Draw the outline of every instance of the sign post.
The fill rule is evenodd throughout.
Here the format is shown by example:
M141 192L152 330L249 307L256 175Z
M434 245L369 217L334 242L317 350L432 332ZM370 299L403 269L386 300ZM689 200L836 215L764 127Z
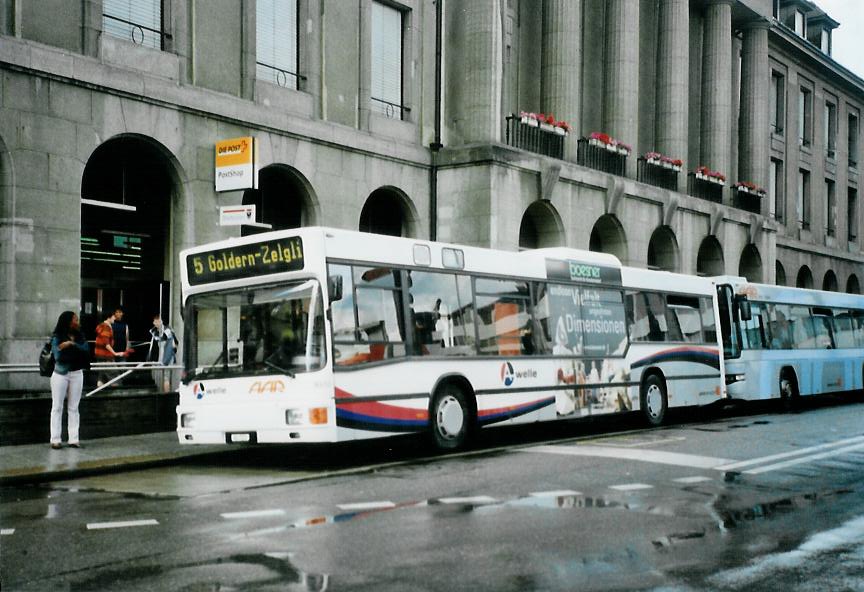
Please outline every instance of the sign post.
M257 188L258 169L257 164L257 142L254 137L248 136L220 141L215 144L215 190L218 192Z

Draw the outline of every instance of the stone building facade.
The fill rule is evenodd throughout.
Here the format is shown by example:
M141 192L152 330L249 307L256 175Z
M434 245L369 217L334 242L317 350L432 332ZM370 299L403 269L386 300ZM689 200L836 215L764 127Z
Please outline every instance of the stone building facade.
M626 264L703 275L740 274L753 280L858 292L864 275L864 217L858 192L864 81L830 58L831 31L839 25L809 0L39 0L0 0L0 363L31 363L61 310L80 310L87 331L118 303L127 307L135 342L149 326L149 312L162 311L180 331L178 251L188 246L251 231L219 224L219 206L255 203L259 222L279 228L313 224L366 230L512 250L557 245L611 252ZM240 135L257 138L260 173L258 189L217 193L214 187L214 144ZM33 375L1 375L0 389L26 388Z

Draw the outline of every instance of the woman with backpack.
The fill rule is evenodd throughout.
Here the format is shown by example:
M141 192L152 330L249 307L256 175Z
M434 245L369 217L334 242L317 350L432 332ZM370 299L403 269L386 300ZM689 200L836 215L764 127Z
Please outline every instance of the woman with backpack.
M79 431L80 418L78 410L83 388L83 370L89 367L89 345L80 330L78 315L71 311L66 311L60 314L51 339L51 347L55 365L51 378L52 405L50 420L50 444L52 449L61 449L62 420L64 401L66 401L68 418L68 441L70 447L80 448Z

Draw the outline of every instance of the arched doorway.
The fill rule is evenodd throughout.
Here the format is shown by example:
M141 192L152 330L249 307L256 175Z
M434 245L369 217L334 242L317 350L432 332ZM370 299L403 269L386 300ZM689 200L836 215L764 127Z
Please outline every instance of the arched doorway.
M602 252L616 256L621 262L625 264L629 261L628 256L628 249L626 236L622 225L614 215L607 214L600 217L595 224L592 229L589 241L589 251Z
M171 233L172 207L182 185L179 168L174 158L166 148L151 138L137 135L121 135L104 142L90 155L83 173L81 191L81 280L82 327L87 335L92 336L96 325L107 317L118 305L127 311L124 320L129 326L130 341L136 346L132 360L143 360L146 356L153 313L160 313L165 323L170 323L171 299L170 268L173 255Z
M775 260L775 284L779 286L786 286L787 282L785 270L783 266L779 260Z
M836 275L832 270L828 270L823 278L822 286L822 290L836 292L838 291L838 281Z
M405 193L394 187L382 187L372 192L363 207L359 222L359 231L394 236L410 237L415 235L417 217L415 208Z
M725 266L722 247L715 236L709 235L704 239L700 245L697 257L697 275L702 276L717 276L725 274Z
M796 278L796 287L803 288L812 289L814 284L813 283L813 276L811 271L808 266L805 265L800 268Z
M654 269L673 272L678 272L678 247L676 238L671 228L667 226L661 226L654 231L649 242L647 257L647 265L649 269Z
M762 261L758 250L755 245L749 244L743 250L739 261L738 274L748 279L748 281L758 283L763 281Z
M846 292L850 294L861 294L861 290L859 280L855 274L851 274L847 281L846 288Z
M309 182L301 173L292 167L281 164L271 164L259 170L258 189L248 189L244 192L242 204L256 206L256 222L269 224L271 228L241 225L241 237L271 230L278 230L315 225L317 200Z
M563 228L560 217L554 207L546 201L538 201L531 204L524 213L521 221L519 235L519 249L531 249L560 246L565 244Z

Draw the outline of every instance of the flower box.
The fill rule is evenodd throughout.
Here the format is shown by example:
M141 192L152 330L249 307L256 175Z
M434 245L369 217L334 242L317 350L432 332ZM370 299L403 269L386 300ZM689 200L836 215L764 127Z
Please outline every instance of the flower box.
M738 193L755 197L756 198L762 198L767 194L766 190L751 183L746 181L742 182L738 181L734 186Z
M568 135L570 129L570 125L566 121L556 120L552 114L537 113L520 111L518 118L519 123L533 127L538 127L545 132L552 133L564 136ZM516 118L515 113L511 117Z

